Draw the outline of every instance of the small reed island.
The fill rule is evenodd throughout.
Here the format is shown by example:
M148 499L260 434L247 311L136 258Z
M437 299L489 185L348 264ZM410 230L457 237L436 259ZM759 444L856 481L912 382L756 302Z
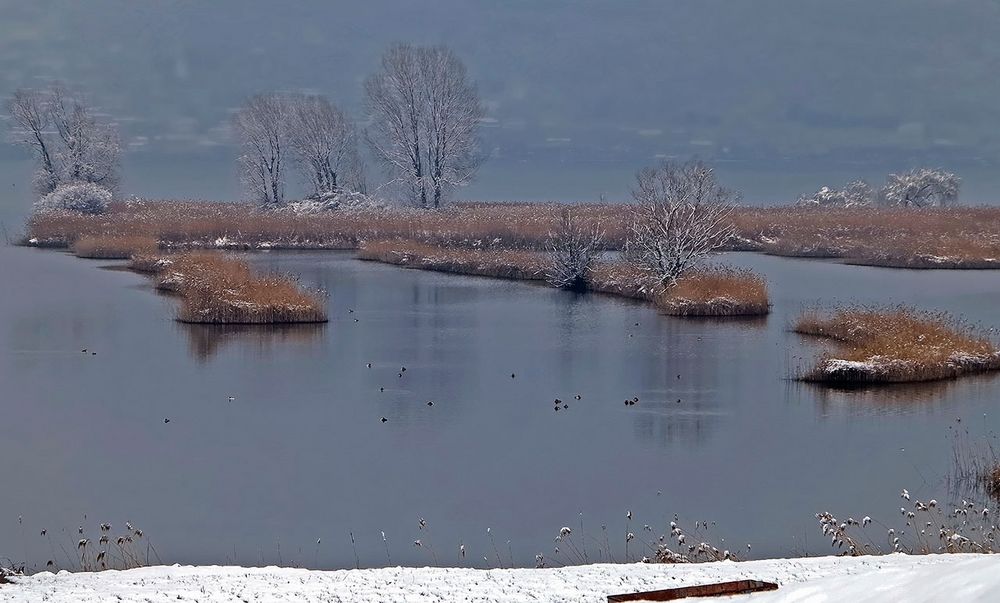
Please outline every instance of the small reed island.
M946 313L923 311L903 306L890 308L847 307L827 312L810 311L800 317L793 328L797 333L825 338L835 342L834 349L821 355L814 366L801 374L799 380L845 386L928 381L954 378L964 375L1000 369L1000 351L989 337Z
M178 295L181 301L176 317L179 322L213 324L271 324L318 323L327 321L324 296L319 292L307 291L291 278L283 275L255 273L246 262L218 251L206 250L172 253L161 253L157 240L149 236L89 235L80 238L70 246L77 257L97 259L128 259L131 270L155 277L157 290Z

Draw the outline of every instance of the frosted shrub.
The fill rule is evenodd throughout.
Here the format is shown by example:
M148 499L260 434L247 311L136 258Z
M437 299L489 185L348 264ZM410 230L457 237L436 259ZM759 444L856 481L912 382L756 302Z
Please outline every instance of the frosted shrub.
M901 174L890 174L887 183L881 192L884 203L891 206L910 207L942 207L954 204L958 200L960 180L954 173L936 169L920 168Z
M801 207L833 207L844 208L867 207L872 205L874 198L874 191L868 183L862 180L854 180L842 189L836 189L828 187L823 187L811 195L802 195L795 204Z
M85 214L100 214L105 211L112 198L112 193L107 189L99 185L87 182L60 185L52 192L40 198L34 205L34 210L38 212L59 211L59 210L79 212Z

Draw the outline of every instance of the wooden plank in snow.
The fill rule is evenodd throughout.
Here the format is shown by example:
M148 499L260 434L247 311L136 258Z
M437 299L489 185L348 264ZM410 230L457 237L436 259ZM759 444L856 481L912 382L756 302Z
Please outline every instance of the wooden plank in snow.
M695 586L682 587L637 593L610 595L607 598L608 603L617 603L635 601L669 601L692 597L702 597L731 595L773 590L778 588L778 584L755 580L740 580L735 581Z

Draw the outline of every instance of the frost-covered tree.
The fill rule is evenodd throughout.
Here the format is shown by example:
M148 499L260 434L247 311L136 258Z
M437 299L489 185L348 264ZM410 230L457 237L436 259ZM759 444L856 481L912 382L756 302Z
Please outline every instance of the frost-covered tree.
M553 286L567 290L582 291L589 286L591 272L602 248L603 234L599 226L589 227L567 208L562 211L559 228L549 235L550 254L546 274L547 281Z
M8 102L14 141L32 149L37 161L33 182L36 194L41 197L55 191L59 186L90 182L113 193L119 182L121 146L117 128L114 123L106 123L97 119L92 109L80 94L72 92L59 83L42 90L17 90Z
M911 170L902 174L890 174L887 182L881 192L882 199L884 203L891 206L910 207L941 207L954 204L959 197L960 179L953 173L938 169L920 168Z
M365 84L366 110L371 125L366 135L374 153L395 181L401 183L414 203L422 207L439 207L451 189L465 184L472 178L482 159L479 149L478 126L483 112L475 85L469 80L464 64L451 50L442 46L420 47L401 44L392 47L383 55L379 72L369 77Z
M730 217L738 197L736 193L720 186L715 177L713 170L697 160L681 164L666 161L655 167L645 168L638 173L636 185L632 192L636 205L626 238L625 255L647 274L648 285L659 288L673 286L679 277L724 245L735 234L735 227Z
M828 187L823 187L811 195L803 195L797 200L796 205L806 207L834 207L849 208L870 206L874 202L875 194L871 186L863 180L856 180L851 182L842 189L836 189Z
M348 174L352 174L351 163L360 161L357 155L355 130L352 124L341 111L322 96L308 95L290 96L289 140L296 162L312 188L312 194L317 197L336 192L350 185Z
M270 206L278 206L284 203L286 161L290 152L290 136L293 111L293 104L289 97L276 94L261 94L251 98L234 114L233 125L239 139L242 150L239 160L241 171L241 180L247 193L258 202Z

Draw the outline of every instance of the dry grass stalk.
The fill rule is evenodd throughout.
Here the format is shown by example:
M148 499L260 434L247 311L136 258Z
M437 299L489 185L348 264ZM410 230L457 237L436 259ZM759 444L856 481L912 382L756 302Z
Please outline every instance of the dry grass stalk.
M130 259L133 255L154 253L158 247L158 242L156 238L142 235L131 235L113 234L111 235L86 235L79 238L72 244L72 251L77 257L91 259Z
M262 275L253 273L246 262L214 252L190 252L171 257L168 264L159 273L157 289L179 293L182 298L177 317L180 322L219 324L277 324L326 322L325 302L319 294L302 290L293 279L278 275Z
M887 309L856 307L840 309L828 314L809 312L800 317L794 328L797 333L833 339L840 344L835 352L829 352L820 357L815 366L799 378L809 381L846 385L925 381L954 378L966 374L1000 369L1000 351L988 338L945 313L921 311L901 306Z

